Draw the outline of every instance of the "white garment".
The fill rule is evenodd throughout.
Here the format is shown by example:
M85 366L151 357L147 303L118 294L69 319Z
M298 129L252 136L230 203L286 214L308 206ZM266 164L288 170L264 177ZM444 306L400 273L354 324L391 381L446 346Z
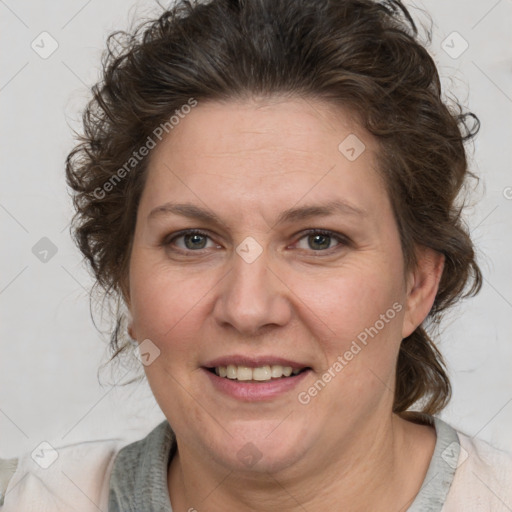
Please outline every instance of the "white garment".
M1 512L99 512L108 512L109 477L116 454L128 442L117 439L78 443L55 448L59 457L46 469L35 462L29 452L20 457L15 471L5 487L5 477L0 479L4 486L0 491L4 496L4 505L0 507ZM0 474L6 474L11 466L4 460L0 458ZM52 454L45 453L40 459L45 466L51 458Z
M485 442L481 440L471 438L461 432L457 432L462 450L459 456L458 464L453 481L444 506L441 512L512 512L512 453L499 450Z

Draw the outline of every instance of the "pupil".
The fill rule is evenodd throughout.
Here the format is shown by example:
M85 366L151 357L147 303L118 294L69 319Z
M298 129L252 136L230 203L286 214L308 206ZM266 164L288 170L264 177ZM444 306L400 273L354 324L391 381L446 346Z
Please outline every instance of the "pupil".
M192 240L192 248L203 248L204 246L205 241L203 236L199 234L193 234L187 236L187 240ZM196 244L197 241L201 242L201 238L203 238L203 244L201 245Z
M322 247L319 248L328 248L329 244L329 235L315 234L314 235L310 235L310 241L312 241L313 240L313 244L317 242L314 241L316 239L324 240L324 243L319 242Z

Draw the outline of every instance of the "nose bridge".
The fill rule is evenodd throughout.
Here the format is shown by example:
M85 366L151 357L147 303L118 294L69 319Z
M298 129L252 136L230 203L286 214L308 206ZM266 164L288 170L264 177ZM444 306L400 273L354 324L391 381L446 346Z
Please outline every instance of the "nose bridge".
M263 326L270 324L282 325L287 320L289 313L289 307L283 291L285 287L280 285L273 271L268 268L269 262L269 255L262 245L253 238L248 237L237 246L233 259L230 271L223 283L216 305L215 314L217 321L222 324L228 323L241 332L253 333Z

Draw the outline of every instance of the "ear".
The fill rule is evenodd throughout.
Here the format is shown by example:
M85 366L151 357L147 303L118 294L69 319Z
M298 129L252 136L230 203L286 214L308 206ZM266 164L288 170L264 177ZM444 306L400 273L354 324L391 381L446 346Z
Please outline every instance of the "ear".
M407 292L405 313L402 331L402 338L409 336L424 320L430 311L434 302L437 293L443 270L445 258L444 255L430 248L421 246L416 248L416 266L408 272L407 287Z

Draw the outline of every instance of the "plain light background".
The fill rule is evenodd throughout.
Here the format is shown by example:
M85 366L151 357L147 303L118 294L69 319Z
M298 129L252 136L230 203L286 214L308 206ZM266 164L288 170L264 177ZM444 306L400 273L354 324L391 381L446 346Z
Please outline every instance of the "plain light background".
M121 387L114 386L123 372L101 372L102 386L98 382L98 367L107 360L107 337L99 335L90 318L88 291L92 282L68 232L72 211L64 177L64 159L73 145L71 128L79 129L80 112L89 96L89 87L97 81L106 37L112 30L128 28L131 20L160 13L160 8L155 1L55 0L51 2L0 0L0 40L3 51L0 72L1 152L0 224L2 233L0 277L0 457L12 457L33 449L44 439L56 446L84 440L122 437L129 440L141 438L164 418L145 382ZM512 277L510 261L512 253L512 175L511 171L512 111L512 40L510 28L512 0L469 2L463 0L418 2L405 2L417 22L429 23L418 7L427 11L434 21L432 45L428 48L438 65L445 93L453 94L481 119L482 127L474 145L468 148L472 168L482 179L473 197L477 203L468 213L467 220L478 249L485 280L480 295L463 303L448 316L438 344L445 357L454 389L453 401L440 416L462 432L480 437L500 447L512 450Z

